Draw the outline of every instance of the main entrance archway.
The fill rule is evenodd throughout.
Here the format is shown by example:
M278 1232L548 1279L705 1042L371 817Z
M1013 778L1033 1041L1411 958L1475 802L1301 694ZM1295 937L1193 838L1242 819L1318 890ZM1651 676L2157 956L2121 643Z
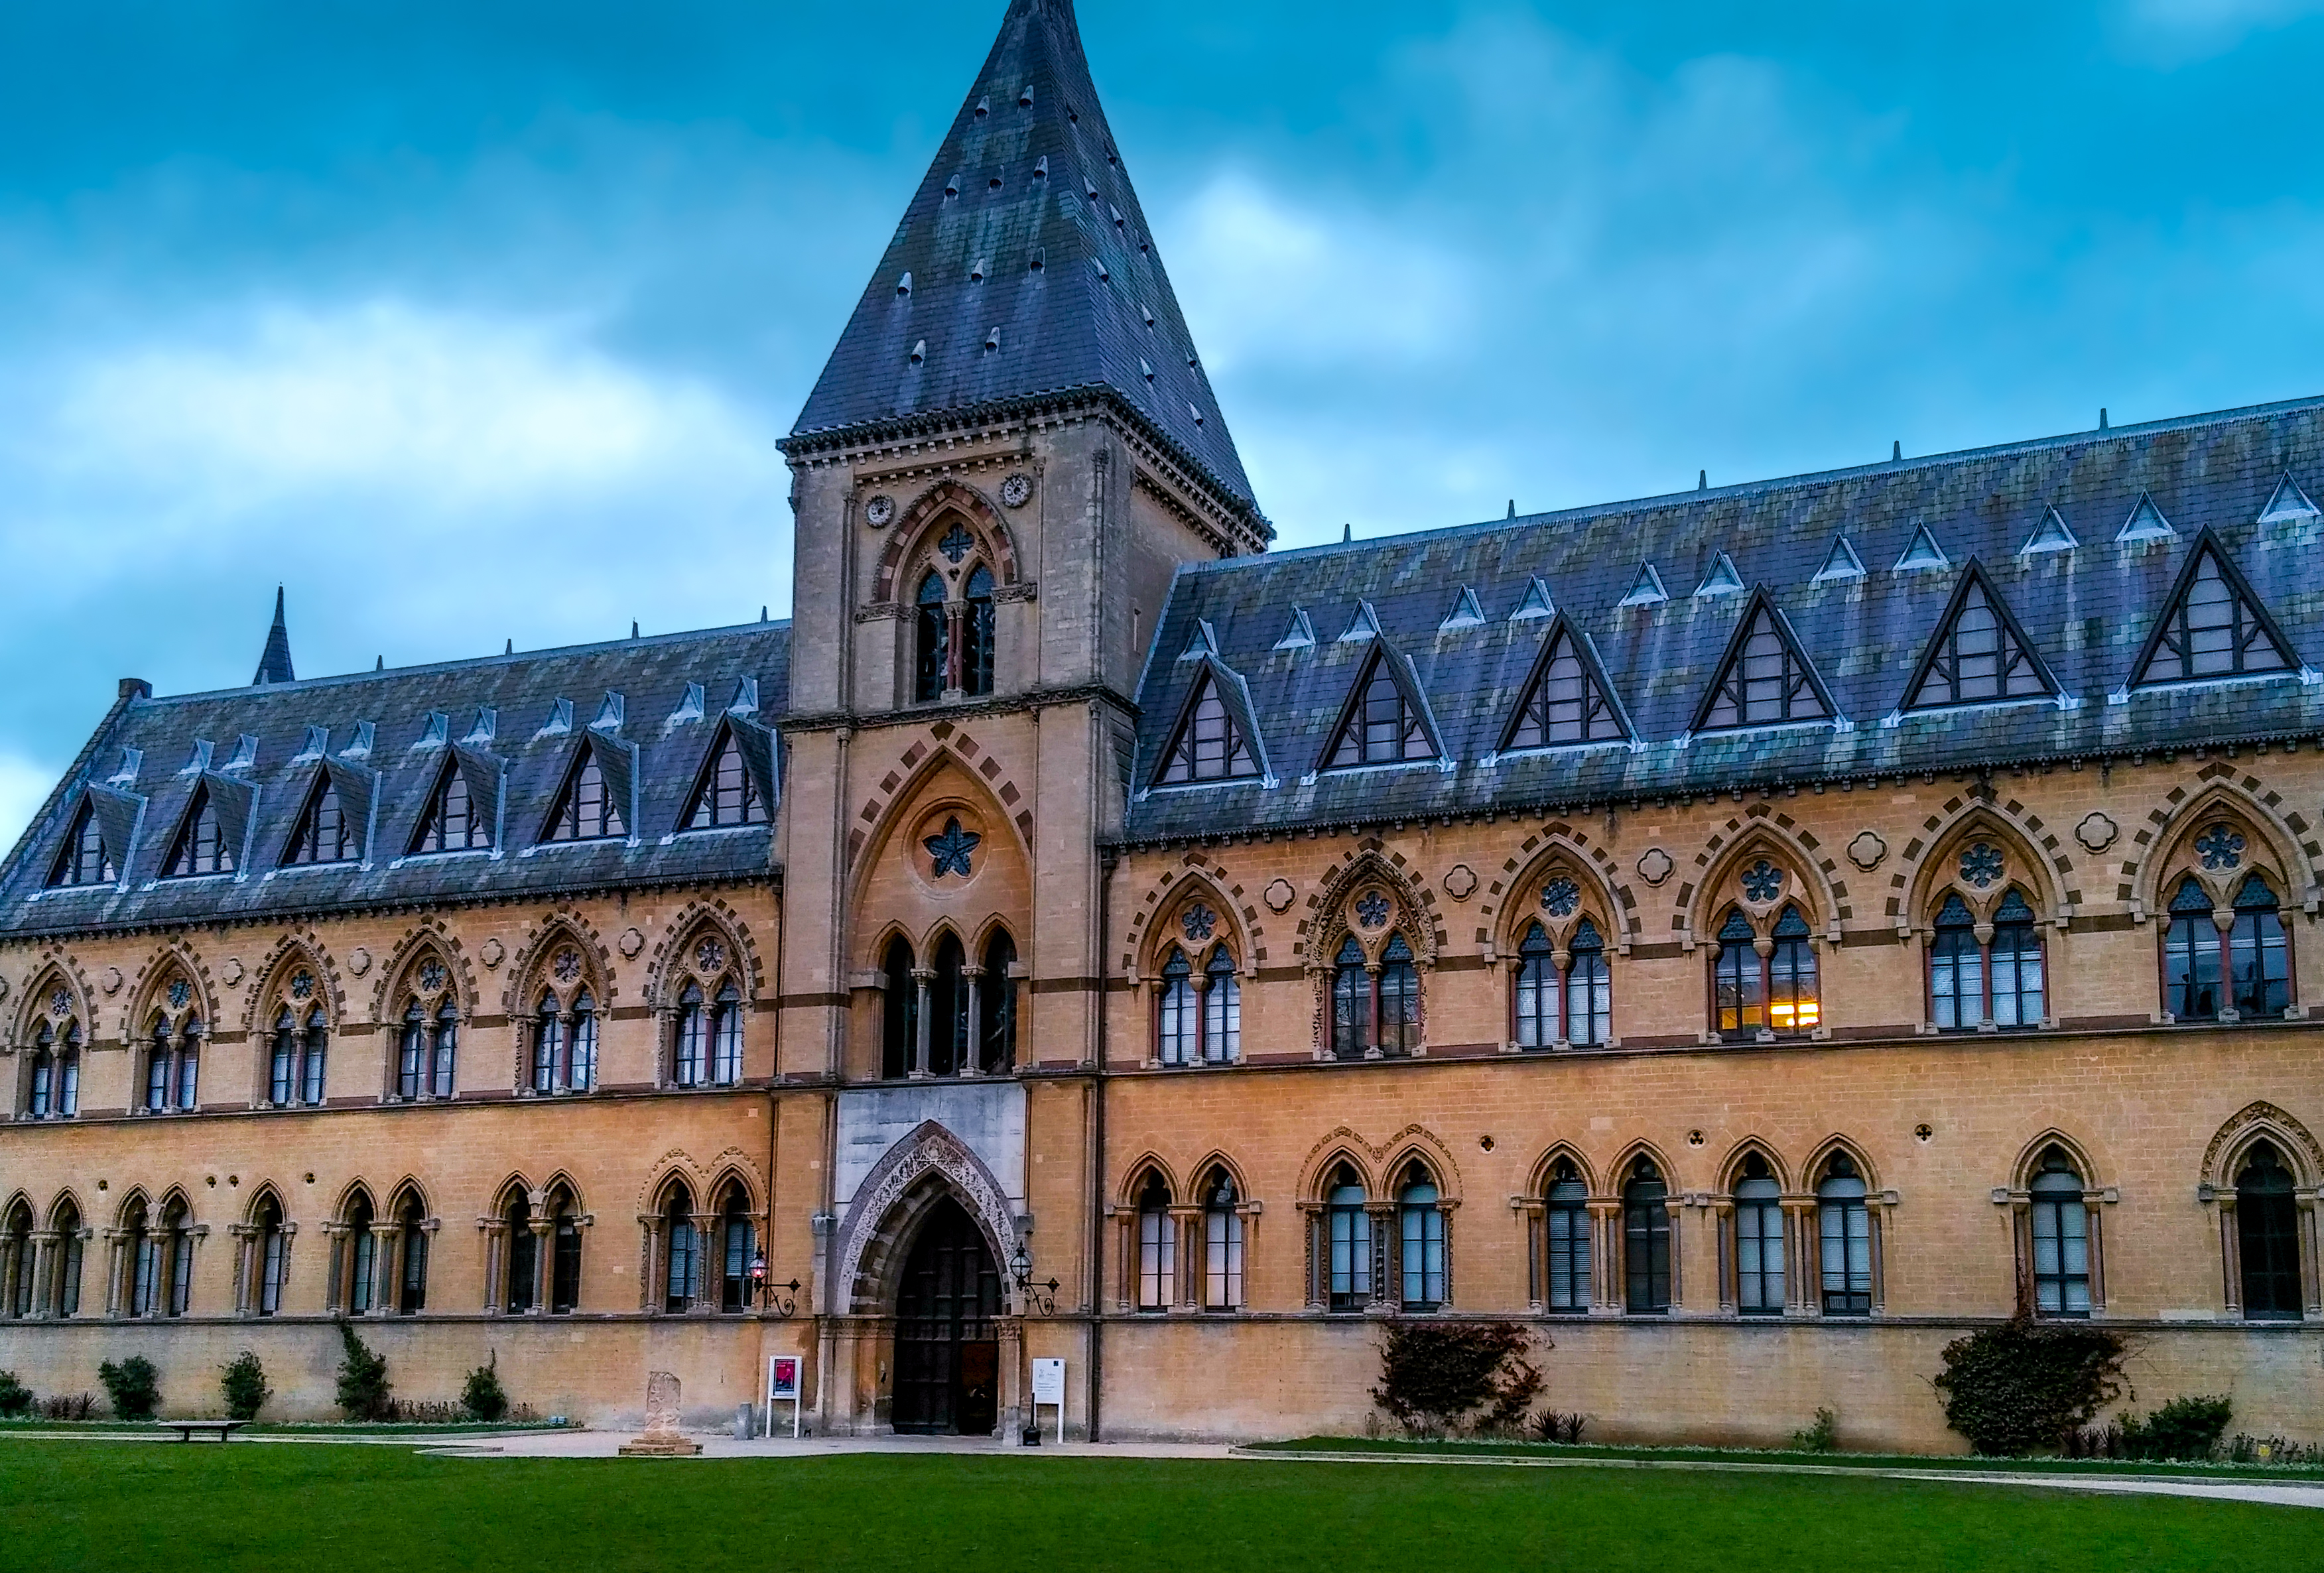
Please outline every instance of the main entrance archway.
M990 1435L998 1421L1000 1348L996 1322L1002 1311L1000 1274L982 1228L957 1202L946 1197L925 1219L910 1250L899 1292L895 1342L895 1377L891 1412L898 1432Z

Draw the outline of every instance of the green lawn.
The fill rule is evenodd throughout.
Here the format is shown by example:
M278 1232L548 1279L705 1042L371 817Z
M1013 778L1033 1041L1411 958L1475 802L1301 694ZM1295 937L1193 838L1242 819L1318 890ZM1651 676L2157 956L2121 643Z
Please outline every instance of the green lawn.
M2302 1509L1844 1478L1608 1469L1535 1470L1315 1464L865 1455L791 1460L596 1461L428 1458L392 1447L193 1446L0 1440L0 1569L329 1569L331 1573L554 1569L558 1573L736 1567L836 1573L852 1570L1199 1569L1545 1569L1798 1573L1799 1568L2171 1570L2317 1567L2324 1515Z

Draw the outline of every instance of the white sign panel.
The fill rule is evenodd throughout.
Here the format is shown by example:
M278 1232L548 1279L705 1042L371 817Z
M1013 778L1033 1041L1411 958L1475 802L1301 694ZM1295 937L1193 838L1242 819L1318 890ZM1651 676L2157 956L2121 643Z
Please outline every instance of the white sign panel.
M1065 1401L1065 1361L1061 1358L1036 1358L1032 1362L1033 1401L1038 1405L1063 1405Z

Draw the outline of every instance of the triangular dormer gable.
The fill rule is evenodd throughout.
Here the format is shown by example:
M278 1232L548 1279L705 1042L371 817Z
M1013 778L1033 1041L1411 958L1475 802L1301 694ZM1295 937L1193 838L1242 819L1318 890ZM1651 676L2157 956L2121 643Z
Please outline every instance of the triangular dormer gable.
M2207 528L2199 535L2164 606L2131 669L2131 688L2295 671L2301 667L2292 644L2213 533Z
M554 804L538 840L544 843L622 839L630 833L635 820L635 747L594 731L576 746Z
M1474 593L1467 585L1462 585L1452 609L1440 625L1440 632L1482 625L1486 620Z
M1238 677L1218 662L1206 660L1191 691L1150 785L1158 787L1260 777L1266 773L1263 755L1250 721L1247 696Z
M2148 540L2176 538L2177 532L2147 493L2143 492L2115 538L2117 543L2132 543Z
M488 773L471 763L488 760L489 757L473 755L466 749L456 748L449 751L438 771L409 849L410 855L490 849L495 845L495 824L499 807L496 772Z
M1697 732L1833 720L1838 708L1783 614L1763 585L1752 592L1689 730Z
M702 831L770 824L776 796L773 776L772 734L770 730L731 712L722 722L705 756L678 824L682 831Z
M1294 604L1291 610L1290 621L1284 634L1272 648L1277 651L1313 647L1316 642L1311 621L1303 608Z
M1589 639L1561 614L1551 625L1497 749L1501 753L1629 740L1634 735Z
M1654 604L1668 602L1669 597L1654 564L1650 561L1642 564L1627 593L1618 604L1624 607Z
M162 878L174 878L234 874L241 868L248 827L251 790L247 785L207 774L198 778L195 790L184 811L163 862Z
M1926 524L1917 526L1904 550L1894 566L1892 571L1901 573L1950 567L1950 561Z
M1442 752L1425 705L1402 658L1377 639L1363 661L1319 764L1320 770L1439 759Z
M2078 549L2079 542L2056 507L2052 505L2045 508L2043 517L2018 552L2020 557Z
M1843 534L1835 536L1821 566L1810 582L1821 583L1837 580L1862 579L1867 576L1867 571L1858 555L1847 537Z
M105 816L100 814L95 790L86 791L69 824L67 833L51 864L46 886L53 889L113 885L118 881L119 854L115 853Z
M1904 710L1922 710L2052 696L2059 692L2059 685L1978 558L1971 557L1905 688Z
M1339 637L1338 642L1355 642L1379 638L1381 629L1377 613L1369 601L1360 600L1346 628Z
M1556 608L1545 582L1537 575L1530 577L1526 593L1509 616L1508 621L1515 621L1555 616Z
M1693 593L1695 599L1713 598L1745 593L1746 589L1729 555L1722 550L1716 554L1712 565Z
M2263 524L2292 522L2319 517L2319 511L2287 471L2280 480L2255 522Z
M354 780L364 773L327 759L318 766L277 865L282 868L359 861L364 853L371 794Z

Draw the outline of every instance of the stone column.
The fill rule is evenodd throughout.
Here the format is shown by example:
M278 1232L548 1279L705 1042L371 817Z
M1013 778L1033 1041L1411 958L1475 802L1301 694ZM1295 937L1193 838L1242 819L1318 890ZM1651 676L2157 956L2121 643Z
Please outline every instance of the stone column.
M656 1281L660 1276L656 1269L662 1260L662 1240L663 1220L659 1214L645 1214L637 1216L641 1228L643 1258L640 1275L641 1293L640 1312L647 1314L658 1313L661 1308L661 1292Z
M915 967L911 973L916 988L916 1036L913 1064L909 1074L914 1079L927 1079L931 1074L931 985L936 975L933 968Z
M529 1314L538 1316L546 1314L549 1306L554 1268L555 1219L540 1217L540 1210L536 1209L529 1225L533 1239L533 1282L530 1297Z
M981 1074L982 1048L980 1006L981 984L984 970L979 965L963 965L961 975L967 991L966 1014L968 1040L955 1073L972 1078Z
M327 1311L336 1314L346 1308L352 1302L355 1247L353 1233L343 1224L327 1221L322 1227L329 1245L329 1262L326 1300Z
M20 1257L29 1246L29 1239L22 1243L14 1236L0 1237L0 1320L14 1319L17 1313Z
M504 1302L500 1288L500 1282L506 1265L507 1224L504 1219L494 1218L480 1220L480 1229L484 1245L484 1312L488 1315L500 1314Z
M33 1230L30 1237L33 1256L32 1318L35 1320L43 1320L58 1314L59 1308L53 1283L60 1256L58 1247L62 1238L60 1232L54 1230Z
M706 1315L717 1311L716 1300L709 1292L714 1278L710 1269L711 1254L714 1248L723 1251L723 1242L717 1235L717 1215L709 1213L697 1213L692 1216L696 1234L696 1248L691 1283L692 1314Z
M374 1245L372 1302L367 1314L376 1317L393 1315L400 1300L401 1281L400 1265L396 1260L401 1233L401 1225L391 1222L374 1222L371 1230Z
M1371 1286L1369 1311L1377 1313L1388 1311L1400 1302L1400 1284L1391 1284L1400 1263L1395 1229L1397 1210L1392 1202L1367 1201L1365 1208L1370 1231Z
M1369 1001L1364 1007L1370 1023L1369 1044L1362 1057L1367 1060L1378 1060L1385 1057L1381 1044L1381 1025L1379 982L1381 967L1377 961L1367 962L1365 970L1368 980Z
M1601 1313L1618 1313L1624 1305L1622 1247L1622 1208L1619 1200L1594 1200L1587 1203L1594 1235L1591 1267L1593 1309Z

